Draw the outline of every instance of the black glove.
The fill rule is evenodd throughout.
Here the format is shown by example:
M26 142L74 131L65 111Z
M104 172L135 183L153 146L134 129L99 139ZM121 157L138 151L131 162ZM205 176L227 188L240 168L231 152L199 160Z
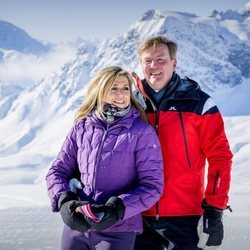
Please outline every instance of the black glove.
M100 218L100 214L102 218L98 221L95 219L93 219L93 216L89 216L89 213L85 214L85 218L88 223L90 224L93 229L100 231L108 228L115 224L117 221L123 218L125 210L125 207L121 198L115 197L111 197L106 203L105 205L97 205L95 204L91 205L91 211L95 216Z
M85 219L85 217L80 213L76 211L76 208L80 206L84 205L88 203L87 201L79 201L78 197L74 192L70 191L66 191L65 193L62 193L59 199L58 203L58 207L60 211L61 216L64 223L73 230L79 231L80 232L84 232L90 228L90 226Z
M199 241L197 246L203 249L215 249L219 248L222 242L224 234L222 218L223 212L223 210L212 206L208 205L205 200L204 200L202 204L202 208L204 209L204 213L201 217L199 221L197 230L198 230Z

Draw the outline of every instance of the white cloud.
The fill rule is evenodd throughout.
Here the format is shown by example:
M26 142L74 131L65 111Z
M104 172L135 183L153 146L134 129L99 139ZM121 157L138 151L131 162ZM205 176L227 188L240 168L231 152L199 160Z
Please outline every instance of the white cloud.
M0 64L0 83L7 85L18 85L22 87L26 87L31 85L43 78L51 74L55 71L68 60L72 58L75 54L76 49L74 47L67 44L61 44L56 46L48 53L43 55L25 54L13 51L4 52L4 57Z

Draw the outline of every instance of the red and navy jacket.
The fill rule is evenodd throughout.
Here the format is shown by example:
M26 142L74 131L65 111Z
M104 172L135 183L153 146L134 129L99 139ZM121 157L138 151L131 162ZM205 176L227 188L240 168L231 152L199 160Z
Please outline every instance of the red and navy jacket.
M178 75L174 73L173 77L175 81L173 89L164 96L157 108L152 100L145 91L145 80L141 81L137 79L138 88L143 95L144 103L149 120L151 124L157 132L161 143L164 161L165 181L164 188L164 192L158 203L149 210L143 213L146 216L178 216L199 215L203 213L201 206L204 197L207 203L218 208L225 209L227 206L230 183L230 176L232 161L232 155L227 138L225 133L223 120L221 114L209 95L202 91L197 83L190 79L181 79ZM140 94L136 93L137 99Z

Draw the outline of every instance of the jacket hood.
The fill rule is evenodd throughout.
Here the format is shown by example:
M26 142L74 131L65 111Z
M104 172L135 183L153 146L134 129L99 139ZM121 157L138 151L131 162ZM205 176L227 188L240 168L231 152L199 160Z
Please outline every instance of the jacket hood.
M193 80L189 78L181 79L177 74L178 78L178 83L173 95L169 98L174 99L187 99L200 100L201 98L199 91L200 89L198 83Z

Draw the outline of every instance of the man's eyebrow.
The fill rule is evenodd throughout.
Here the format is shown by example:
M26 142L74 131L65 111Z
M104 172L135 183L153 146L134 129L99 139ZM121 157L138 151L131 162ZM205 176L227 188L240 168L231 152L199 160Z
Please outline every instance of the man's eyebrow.
M149 59L155 57L162 57L166 55L164 53L160 53L162 54L159 54L155 56L146 56L142 59Z

